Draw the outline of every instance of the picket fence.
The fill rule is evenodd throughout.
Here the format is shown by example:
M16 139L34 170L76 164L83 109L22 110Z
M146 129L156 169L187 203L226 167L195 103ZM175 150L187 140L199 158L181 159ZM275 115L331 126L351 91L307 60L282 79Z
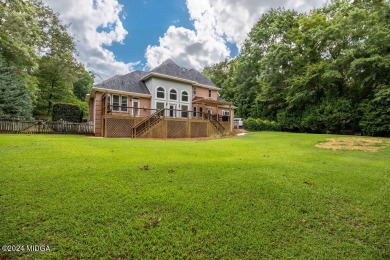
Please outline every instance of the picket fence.
M0 133L14 133L37 134L54 134L58 133L65 134L94 134L94 125L91 123L76 123L64 121L50 122L40 121L42 120L34 121L8 120L0 120Z

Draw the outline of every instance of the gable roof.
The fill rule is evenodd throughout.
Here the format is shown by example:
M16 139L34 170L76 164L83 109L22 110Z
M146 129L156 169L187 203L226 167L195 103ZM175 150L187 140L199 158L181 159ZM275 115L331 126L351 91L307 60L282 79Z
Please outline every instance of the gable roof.
M139 71L134 71L124 75L117 75L110 78L100 83L94 85L94 88L98 88L129 92L151 95L144 82L146 80L151 77L156 76L161 76L178 80L182 80L188 82L216 89L218 89L211 80L203 75L198 71L194 69L187 69L179 66L169 58L160 65L149 72Z

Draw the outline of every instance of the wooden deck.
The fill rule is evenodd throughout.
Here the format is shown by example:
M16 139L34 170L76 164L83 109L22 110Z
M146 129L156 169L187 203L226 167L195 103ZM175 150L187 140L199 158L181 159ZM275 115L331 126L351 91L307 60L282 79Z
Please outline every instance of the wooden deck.
M216 128L209 120L205 119L180 118L166 117L161 117L161 120L139 135L134 135L133 129L138 125L144 121L148 117L131 117L123 115L110 114L103 117L103 137L151 138L192 138L209 137L223 134L220 129ZM231 122L219 122L224 128L224 133L231 132Z
M105 137L149 138L189 138L210 137L214 135L220 135L228 133L233 130L233 123L230 117L219 115L212 115L208 113L195 111L172 109L155 109L114 106L106 106L103 97L103 108L101 111L102 124L101 125L101 133L96 133L97 135Z

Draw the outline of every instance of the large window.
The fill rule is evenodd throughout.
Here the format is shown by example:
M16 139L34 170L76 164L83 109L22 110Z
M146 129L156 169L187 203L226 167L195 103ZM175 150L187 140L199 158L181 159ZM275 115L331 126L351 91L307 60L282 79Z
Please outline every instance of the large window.
M156 104L156 108L157 110L162 109L166 108L165 107L165 103L161 102L157 102Z
M119 112L119 111L123 112L127 112L128 110L128 98L127 96L115 95L108 95L107 98L108 111L109 111L111 107L112 111Z
M127 112L128 110L128 100L127 96L121 96L121 111L123 112Z
M170 92L170 100L177 100L177 91L175 89L171 89Z
M113 95L112 98L113 96L113 101L112 103L113 107L113 111L119 111L119 107L120 101L119 103L120 97L119 95Z
M186 105L182 105L181 110L182 110L181 115L181 117L186 118L188 117L188 106Z
M159 98L164 99L165 97L165 89L162 87L158 87L157 90L157 98Z
M188 96L188 92L187 91L183 91L181 97L181 101L186 102L188 102L189 98Z

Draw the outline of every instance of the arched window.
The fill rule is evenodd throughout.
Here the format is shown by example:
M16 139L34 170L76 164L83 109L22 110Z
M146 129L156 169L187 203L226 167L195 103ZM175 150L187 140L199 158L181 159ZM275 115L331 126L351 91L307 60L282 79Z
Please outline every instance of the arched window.
M165 98L165 89L162 87L158 87L157 90L157 98Z
M171 89L170 92L170 100L177 100L177 91L175 89Z
M181 101L188 102L188 92L187 91L183 91L181 95Z

